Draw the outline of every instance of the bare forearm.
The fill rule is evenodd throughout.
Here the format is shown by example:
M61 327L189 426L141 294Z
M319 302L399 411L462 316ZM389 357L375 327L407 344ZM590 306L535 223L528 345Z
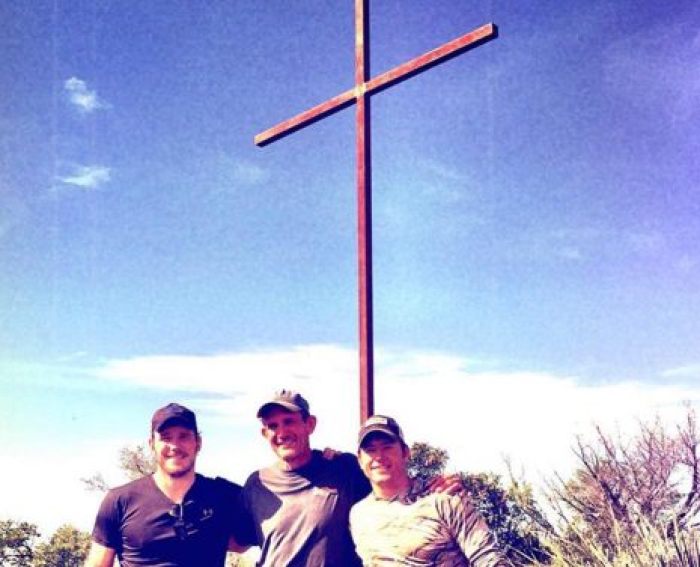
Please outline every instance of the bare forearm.
M116 553L114 549L109 548L95 542L92 542L87 558L84 564L84 567L113 567Z

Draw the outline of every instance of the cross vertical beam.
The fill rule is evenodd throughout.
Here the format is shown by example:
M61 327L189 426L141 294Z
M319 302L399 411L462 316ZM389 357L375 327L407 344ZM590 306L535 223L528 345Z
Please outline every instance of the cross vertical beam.
M355 39L356 143L358 218L358 277L359 311L360 375L360 418L362 422L374 413L374 368L373 335L372 266L372 200L370 99L365 86L369 78L369 23L365 15L368 0L355 0Z
M374 413L374 381L372 271L371 149L370 94L383 90L496 37L498 28L492 23L486 24L371 79L369 71L369 31L368 12L369 0L355 0L355 76L354 87L256 135L254 141L256 145L263 146L326 117L352 104L356 104L356 145L357 177L358 230L359 337L360 343L360 417L362 421Z

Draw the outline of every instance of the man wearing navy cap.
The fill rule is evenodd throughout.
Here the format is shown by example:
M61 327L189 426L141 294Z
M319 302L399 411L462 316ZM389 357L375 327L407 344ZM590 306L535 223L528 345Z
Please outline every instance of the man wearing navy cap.
M93 541L84 567L113 567L115 556L122 567L146 566L153 567L224 567L227 548L238 549L234 542L251 538L247 535L248 526L240 502L241 487L221 478L208 478L195 472L195 463L202 444L194 413L182 405L171 403L157 410L152 417L149 444L155 455L156 469L154 473L109 491L103 500L98 512L92 536Z

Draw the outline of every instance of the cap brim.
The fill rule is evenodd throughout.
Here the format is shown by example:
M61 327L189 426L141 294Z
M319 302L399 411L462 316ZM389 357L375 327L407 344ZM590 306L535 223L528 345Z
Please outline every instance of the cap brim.
M380 433L398 441L402 441L401 437L389 428L381 425L371 426L364 431L362 433L359 437L358 443L358 447L360 447L368 436L374 433Z
M266 413L274 406L280 407L289 411L298 412L303 411L300 407L295 405L295 404L278 401L264 403L259 409L257 413L257 417L260 418Z
M165 428L171 426L175 425L179 425L185 427L189 429L196 430L196 427L191 421L181 417L174 416L166 419L157 425L154 430L159 432Z

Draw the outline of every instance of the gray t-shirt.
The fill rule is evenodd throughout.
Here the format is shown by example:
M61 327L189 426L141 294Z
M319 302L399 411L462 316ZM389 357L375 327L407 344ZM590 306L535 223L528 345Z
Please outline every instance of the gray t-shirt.
M273 466L254 473L247 480L243 490L243 500L253 519L257 541L247 542L262 547L258 566L317 567L356 567L362 564L355 553L349 530L349 512L353 504L366 496L370 490L369 483L361 471L353 454L344 453L330 460L324 459L319 451L313 451L312 459L308 464L294 471L285 471Z

